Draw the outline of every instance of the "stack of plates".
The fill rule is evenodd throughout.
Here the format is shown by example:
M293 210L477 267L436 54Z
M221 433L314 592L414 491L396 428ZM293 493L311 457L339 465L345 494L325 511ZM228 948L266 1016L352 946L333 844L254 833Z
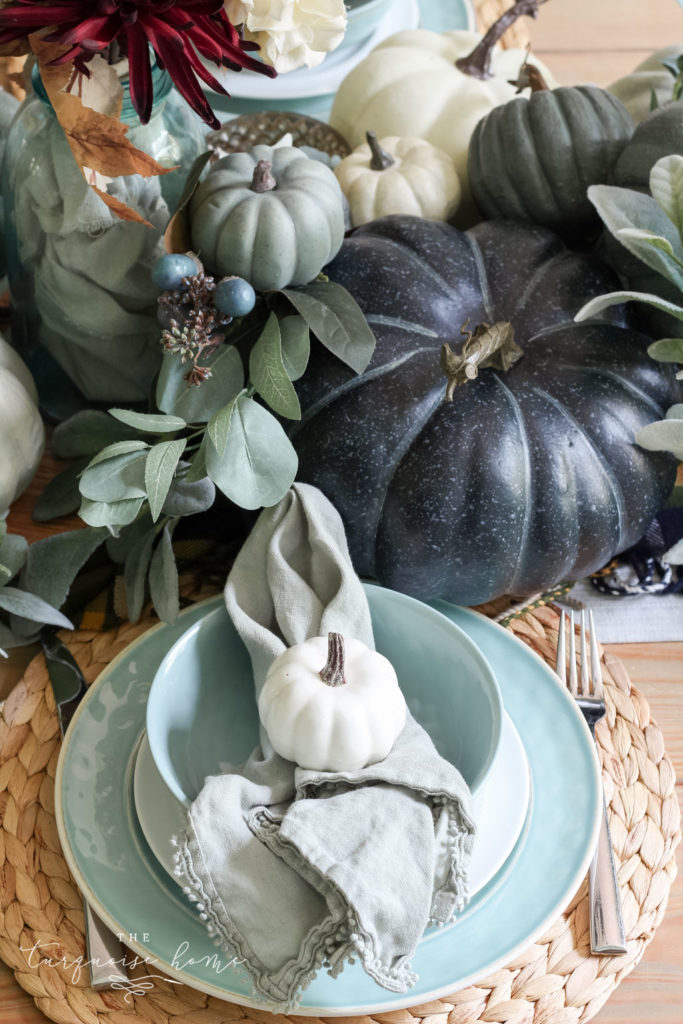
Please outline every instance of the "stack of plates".
M347 966L336 980L321 972L303 995L299 1013L310 1016L374 1014L424 1002L482 979L540 936L577 890L585 874L596 841L601 805L600 777L594 744L576 705L545 664L510 633L476 613L437 602L432 608L379 587L367 586L376 635L418 636L434 626L447 631L460 670L476 672L484 654L500 690L505 711L487 772L475 794L478 833L470 873L471 899L465 911L450 926L425 932L412 963L420 981L406 996L389 993L378 986L357 966ZM226 768L209 744L198 744L197 734L207 732L200 701L193 722L176 706L209 675L227 670L222 646L229 622L220 598L187 609L173 625L153 628L115 659L84 697L63 743L56 783L57 820L64 852L75 879L96 911L134 950L174 978L211 995L249 1006L262 1006L251 997L249 982L224 953L216 950L195 910L173 879L170 837L183 827L187 804L196 794L205 773ZM145 730L150 683L170 649L181 654L184 673L173 704L181 723L169 765L152 727L153 758ZM253 745L257 723L254 702L238 698L230 720L226 759L239 763ZM424 720L437 746L450 742L443 722ZM417 687L407 700L418 721L425 712ZM427 671L418 685L429 686Z
M247 71L233 72L211 68L212 72L228 91L229 96L222 96L206 89L213 108L220 114L227 117L267 110L289 110L326 120L331 108L334 94L345 77L373 48L390 36L400 31L422 27L438 31L449 29L474 29L475 19L471 0L395 0L370 35L354 44L342 46L328 55L318 67L310 69L305 68L278 76L275 80Z

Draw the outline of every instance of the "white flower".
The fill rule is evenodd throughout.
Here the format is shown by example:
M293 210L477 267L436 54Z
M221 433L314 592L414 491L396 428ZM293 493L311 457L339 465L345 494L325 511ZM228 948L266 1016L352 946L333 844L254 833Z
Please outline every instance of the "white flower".
M343 0L226 0L225 7L229 20L235 25L244 25L244 38L259 44L261 57L279 72L287 72L303 66L314 67L321 63L327 53L335 49L342 41L346 27L346 11Z

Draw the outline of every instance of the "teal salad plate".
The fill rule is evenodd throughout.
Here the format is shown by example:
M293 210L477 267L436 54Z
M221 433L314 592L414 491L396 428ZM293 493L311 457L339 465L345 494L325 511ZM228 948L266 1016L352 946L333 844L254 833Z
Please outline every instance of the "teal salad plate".
M526 750L532 789L525 827L502 872L474 896L462 916L449 928L429 932L418 946L412 964L420 979L410 993L399 995L380 989L357 965L348 965L336 980L321 972L304 993L298 1012L307 1016L352 1016L390 1011L425 1002L475 982L509 961L542 934L573 896L584 878L595 844L601 808L600 776L595 747L576 704L543 662L510 633L475 612L438 603L434 607L452 621L484 652L500 687L504 703ZM133 779L136 755L145 726L146 704L151 682L169 648L189 629L220 606L220 598L187 609L173 625L151 629L113 661L90 689L76 713L62 747L56 781L56 819L65 856L78 885L105 922L155 968L213 996L249 1006L264 1006L252 998L250 984L228 955L215 948L196 912L150 851L134 812Z
M259 741L259 721L250 661L246 650L223 606L193 625L171 648L156 673L148 699L146 722L150 750L161 776L173 795L187 806L198 796L206 777L224 772L228 762L235 766L245 762ZM400 593L369 585L367 589L377 650L388 658L397 673L399 684L413 716L427 730L440 754L458 768L474 794L479 790L491 768L499 746L502 722L502 699L496 680L481 652L458 627L421 602Z

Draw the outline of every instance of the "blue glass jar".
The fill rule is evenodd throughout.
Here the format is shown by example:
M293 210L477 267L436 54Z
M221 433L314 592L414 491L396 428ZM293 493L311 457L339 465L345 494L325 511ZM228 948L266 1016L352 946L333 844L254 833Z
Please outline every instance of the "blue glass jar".
M34 373L45 415L59 421L85 405L144 401L161 358L156 310L157 290L151 280L151 268L161 251L163 232L181 194L189 168L204 146L203 123L175 90L166 72L153 68L154 104L148 125L141 125L130 100L125 79L121 120L129 126L128 139L164 166L178 168L162 176L146 178L136 175L100 180L96 183L140 214L148 224L119 219L85 181L34 68L32 93L25 99L10 129L3 163L2 178L9 282L12 299L12 341Z

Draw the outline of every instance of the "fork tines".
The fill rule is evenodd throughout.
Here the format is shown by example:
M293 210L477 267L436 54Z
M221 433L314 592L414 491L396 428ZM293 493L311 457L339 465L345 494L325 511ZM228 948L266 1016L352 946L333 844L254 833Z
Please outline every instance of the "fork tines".
M577 670L575 623L575 615L572 609L569 619L569 642L568 646L569 676L568 686L573 696L603 700L602 673L592 611L588 613L590 637L590 671L589 666L588 647L585 612L581 609L579 628L580 658L580 681ZM556 671L563 683L567 685L567 658L565 637L567 616L562 610L558 636Z

